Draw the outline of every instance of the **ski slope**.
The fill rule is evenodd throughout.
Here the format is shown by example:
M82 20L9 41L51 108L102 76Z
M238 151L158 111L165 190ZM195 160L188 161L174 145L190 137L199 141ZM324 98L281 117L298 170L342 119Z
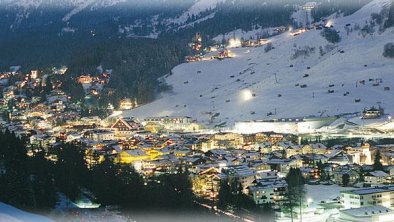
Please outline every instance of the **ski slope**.
M45 217L25 212L9 205L0 202L0 221L3 222L50 222L53 221Z
M388 29L381 33L376 25L373 35L362 36L359 30L354 30L347 35L345 28L348 23L354 28L357 24L362 28L371 18L371 13L379 13L383 8L390 5L390 0L375 0L350 16L345 17L333 18L328 21L339 33L342 39L338 44L333 45L321 36L321 30L312 29L299 35L294 36L287 32L269 39L274 47L271 51L265 53L265 47L247 48L235 48L231 49L235 56L222 61L214 60L182 64L174 68L171 75L167 75L164 80L174 88L171 93L162 94L153 102L123 113L124 116L132 116L142 119L149 116L190 116L203 123L210 124L224 123L228 126L237 121L258 120L289 117L320 116L329 116L345 113L360 112L365 108L380 104L388 114L394 114L393 92L394 80L394 60L382 57L383 48L386 43L394 41L394 29ZM315 49L306 56L294 57L295 51L307 47ZM378 86L374 86L377 78L382 81ZM324 55L320 54L319 46L323 48ZM327 45L331 45L331 50L326 50ZM361 80L365 80L365 84L359 84ZM384 87L392 88L384 91ZM327 92L334 89L334 93ZM354 102L357 98L361 102ZM268 112L274 115L267 116ZM307 87L301 88L301 84Z

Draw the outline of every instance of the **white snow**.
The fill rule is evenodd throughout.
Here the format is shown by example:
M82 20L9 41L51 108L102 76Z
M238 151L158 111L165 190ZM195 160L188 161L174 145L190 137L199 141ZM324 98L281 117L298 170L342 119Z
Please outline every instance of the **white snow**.
M9 222L49 222L53 221L43 216L38 215L29 213L21 210L14 207L1 202L0 203L0 221Z
M235 37L239 39L243 38L245 40L253 39L255 40L263 36L271 36L276 34L280 34L279 30L284 29L286 28L284 27L273 27L267 28L257 27L257 28L250 31L246 31L239 29L214 37L213 40L216 42L221 42L224 38L224 40L228 40Z
M298 6L298 9L292 14L292 18L294 21L295 22L301 26L305 26L313 22L314 20L313 18L310 10L305 10L302 6Z
M75 7L74 9L69 12L69 13L64 16L62 20L65 22L66 22L71 19L71 17L80 12L90 5L96 1L94 0L73 0L72 2Z
M334 198L338 198L340 197L340 193L341 191L352 190L356 188L350 187L342 187L335 184L333 185L305 185L306 189L306 193L305 197L306 199L310 199L312 201L310 205L310 207L317 207L321 202L322 201L328 202L333 201Z
M202 18L196 20L192 22L181 26L177 28L177 30L182 29L189 27L193 27L196 24L200 23L209 19L210 19L214 18L216 13L212 13Z
M294 37L289 32L270 38L275 49L265 53L264 46L256 48L242 48L232 49L236 56L222 61L214 60L184 64L178 66L174 68L171 75L165 78L166 82L173 86L173 92L161 95L156 101L133 110L128 111L123 115L143 118L150 116L191 116L199 121L208 123L213 113L221 113L216 119L216 123L231 123L235 121L287 117L299 117L312 115L323 116L330 116L343 113L361 112L365 107L375 106L380 101L387 114L394 114L394 106L392 102L393 91L384 91L384 86L394 86L393 70L394 64L392 59L382 57L383 47L387 42L393 42L394 29L389 29L382 33L375 32L372 36L362 37L358 31L352 31L348 37L344 28L346 24L364 24L370 17L371 13L378 13L385 6L389 4L390 0L375 0L354 14L346 17L337 18L333 23L336 30L341 32L342 41L332 49L320 57L319 47L325 47L330 44L321 36L321 30L311 30ZM308 47L315 47L314 51L308 56L293 57L297 49L304 49ZM255 96L250 100L241 99L244 88L250 90ZM378 86L373 86L373 82L368 82L370 78L380 78L384 81ZM365 80L365 85L356 85L356 81ZM269 111L277 115L266 117ZM308 86L301 89L297 84ZM358 103L354 102L357 98L362 100ZM328 93L329 88L336 92ZM309 73L309 77L302 77ZM335 87L328 87L333 83ZM343 96L348 91L349 95Z
M77 14L86 9L94 9L102 7L110 7L128 0L61 0L63 1L55 0L0 0L0 4L9 7L13 7L15 6L23 10L17 15L17 23L28 17L30 13L29 10L32 9L36 9L44 5L55 7L71 7L72 9L63 17L63 21L66 22L70 20L72 16Z
M205 11L210 9L214 9L218 3L224 2L226 0L196 0L196 3L192 5L189 9L177 18L173 19L171 19L167 22L180 25L185 23L188 19L194 15L197 16L201 13Z

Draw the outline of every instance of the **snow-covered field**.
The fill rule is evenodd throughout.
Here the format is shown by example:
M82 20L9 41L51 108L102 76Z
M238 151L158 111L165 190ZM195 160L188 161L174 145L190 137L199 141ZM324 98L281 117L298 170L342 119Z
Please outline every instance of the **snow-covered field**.
M306 192L307 190L305 197L308 199L312 200L310 207L316 207L322 202L320 201L328 202L333 201L334 198L339 198L340 196L340 192L342 191L355 189L356 188L348 187L343 187L333 184L335 185L305 185L306 187Z
M348 34L345 29L346 25L350 24L352 28L358 26L363 27L371 18L371 13L380 13L383 7L389 6L391 0L375 0L352 15L345 17L340 17L329 21L339 33L342 39L340 43L333 45L321 36L321 30L311 30L294 37L288 32L271 38L274 49L265 53L265 46L254 48L239 48L231 49L235 54L234 58L221 61L215 60L183 64L174 68L171 75L166 76L165 81L173 87L173 92L160 95L156 101L125 113L123 115L141 118L149 116L191 116L202 123L208 123L213 115L218 116L214 119L215 124L226 122L228 126L237 121L278 118L285 117L300 117L312 115L321 116L329 116L345 113L360 112L366 107L377 106L378 101L384 108L386 113L394 113L393 89L384 91L384 87L394 87L394 60L382 57L383 48L386 43L394 41L394 29L388 29L381 33L376 25L373 35L362 36L359 30L354 30ZM310 48L308 55L294 56L298 52ZM376 87L376 79L383 81ZM320 53L319 47L323 47L323 54ZM365 84L360 84L361 80L365 80ZM334 89L334 93L327 92ZM360 102L354 101L360 98ZM271 112L272 116L266 116Z
M337 185L306 185L306 195L305 193L306 202L308 202L308 206L301 211L303 212L302 221L309 222L316 222L329 221L328 219L334 216L339 213L338 209L326 209L324 211L320 205L324 200L323 204L330 203L336 204L338 200L332 200L340 197L340 192L342 191L356 189L351 187L341 187ZM288 217L279 217L276 221L284 222L288 222L293 221ZM298 219L294 219L294 221L301 221Z
M188 19L194 15L194 16L198 16L201 13L207 10L211 10L215 8L217 4L218 4L225 1L223 0L197 0L190 8L177 18L170 19L166 22L171 23L172 23L180 25L185 23Z
M0 222L49 222L53 221L45 217L25 212L9 205L0 202Z

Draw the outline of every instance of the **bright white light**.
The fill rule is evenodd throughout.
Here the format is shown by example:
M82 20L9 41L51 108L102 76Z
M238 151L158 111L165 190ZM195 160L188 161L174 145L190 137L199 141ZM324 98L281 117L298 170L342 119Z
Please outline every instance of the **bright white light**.
M307 199L308 204L312 203L314 201L310 198Z
M251 100L253 98L253 94L251 90L247 89L243 89L245 90L242 90L240 94L241 98L242 101L245 102Z
M220 163L219 164L219 168L221 169L226 167L227 165L227 164L222 162Z
M138 161L137 161L133 163L133 166L136 171L141 171L142 169L142 165L143 167L142 162Z
M240 40L236 38L233 38L229 40L229 43L228 48L232 48L241 47L241 42Z
M333 24L333 20L331 19L329 20L328 20L325 26L327 27L331 27Z

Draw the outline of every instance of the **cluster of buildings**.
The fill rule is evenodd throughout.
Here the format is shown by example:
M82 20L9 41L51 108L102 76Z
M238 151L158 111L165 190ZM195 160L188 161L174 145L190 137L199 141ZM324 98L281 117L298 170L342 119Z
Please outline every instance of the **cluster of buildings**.
M233 38L229 39L226 44L218 44L203 48L203 43L201 34L197 33L193 40L189 45L193 51L195 55L188 56L184 59L189 62L205 61L215 59L222 60L228 58L234 57L234 53L229 48L248 47L257 47L265 45L271 42L267 39L263 38L251 39L246 39L248 40ZM275 32L280 32L279 29Z
M32 141L40 143L50 134L54 132L57 125L79 118L79 111L80 107L76 104L70 103L70 97L60 89L62 82L55 76L64 74L64 68L51 70L48 75L34 70L27 74L20 72L10 72L2 74L3 80L0 86L2 92L0 100L0 107L2 114L2 127L14 132L18 136L23 136L30 137Z
M111 70L107 70L102 72L98 75L93 76L89 75L82 75L76 78L77 83L81 84L83 87L86 94L92 96L98 96L102 90L104 86L108 84L110 80L110 77L112 72Z
M299 168L303 176L310 185L318 184L363 187L338 193L342 210L336 220L369 221L383 221L394 213L394 187L389 185L393 183L394 167L394 145L373 145L366 143L347 145L340 144L328 147L318 141L305 143L301 138L290 134L266 132L255 132L246 134L241 132L223 132L209 133L190 117L173 116L159 117L149 117L142 120L131 118L101 119L97 117L81 117L81 106L71 102L70 97L59 89L62 83L53 78L62 71L45 74L33 71L27 74L12 72L0 74L0 86L2 90L1 108L4 113L1 128L9 130L20 136L28 138L30 148L40 147L47 149L63 142L76 142L83 145L86 159L90 166L97 164L105 159L109 159L117 163L133 165L138 172L147 176L176 173L179 167L187 168L193 185L193 191L197 196L213 201L217 200L222 180L235 181L241 184L242 192L250 196L257 205L268 205L280 208L287 200L288 185L285 178L291 168ZM78 81L82 84L89 84L93 81L107 81L108 77L80 77ZM380 110L375 108L364 111L364 118L373 118L380 114ZM384 169L374 169L373 164L378 152ZM56 157L51 155L50 160L56 161ZM296 119L296 123L305 123Z

